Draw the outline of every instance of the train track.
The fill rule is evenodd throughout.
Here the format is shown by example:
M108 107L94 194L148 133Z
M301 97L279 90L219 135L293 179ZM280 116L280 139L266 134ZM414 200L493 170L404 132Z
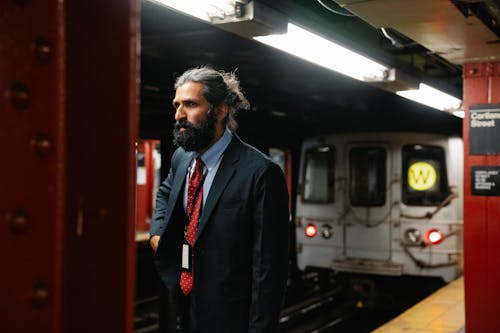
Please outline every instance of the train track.
M364 302L360 303L360 298L346 290L346 284L332 274L323 275L317 272L308 272L300 276L302 287L298 289L291 288L287 295L289 302L281 313L279 325L281 333L322 333L333 332L337 333L368 332L378 325L379 318L386 318L388 314ZM159 333L159 315L160 301L157 296L137 302L136 307L135 333ZM175 322L175 318L169 318L167 332L180 332ZM294 295L291 291L296 290Z
M341 322L342 318L334 318L325 322L318 317L334 308L338 303L337 301L340 290L336 288L320 294L314 295L300 302L287 307L282 311L280 319L280 332L287 333L297 332L298 333L313 332L317 333L324 332L323 327L332 327ZM135 333L159 333L158 314L158 298L152 298L150 299L141 301L137 306L143 310L136 312Z
M345 299L342 295L342 288L337 286L327 291L319 291L319 293L305 300L285 308L282 312L280 320L280 332L285 333L311 333L340 332L338 328L345 326L346 322L350 321L358 310L352 305L352 301Z

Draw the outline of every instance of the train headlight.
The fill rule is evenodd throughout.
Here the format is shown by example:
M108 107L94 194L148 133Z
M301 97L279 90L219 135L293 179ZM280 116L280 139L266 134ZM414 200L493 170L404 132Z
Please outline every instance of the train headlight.
M325 224L322 226L321 233L322 237L326 239L330 239L333 234L332 227L329 225Z
M311 238L315 236L317 233L317 229L315 225L313 224L308 224L305 228L305 232L306 236Z
M442 242L443 238L444 238L443 235L440 230L436 229L430 229L426 231L424 235L424 242L429 245L436 245Z
M418 230L414 228L410 228L406 230L404 234L404 238L406 243L414 244L418 244L421 240L421 232Z

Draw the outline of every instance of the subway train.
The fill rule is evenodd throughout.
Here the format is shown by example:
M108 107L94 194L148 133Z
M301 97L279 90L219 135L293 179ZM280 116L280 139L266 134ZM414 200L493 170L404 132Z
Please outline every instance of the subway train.
M299 269L314 268L324 268L339 272L357 273L377 275L441 277L447 283L462 274L463 176L463 143L461 138L434 134L403 132L359 132L359 133L327 135L304 140L301 153L300 176L296 200L296 236L297 262Z

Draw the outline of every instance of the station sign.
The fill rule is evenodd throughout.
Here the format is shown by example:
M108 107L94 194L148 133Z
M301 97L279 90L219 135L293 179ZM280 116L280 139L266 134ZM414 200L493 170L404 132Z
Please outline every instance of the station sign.
M500 196L500 166L471 166L471 191L472 195L481 196Z
M500 154L500 104L490 104L488 105L478 105L470 106L469 113L469 143L470 155L491 155Z

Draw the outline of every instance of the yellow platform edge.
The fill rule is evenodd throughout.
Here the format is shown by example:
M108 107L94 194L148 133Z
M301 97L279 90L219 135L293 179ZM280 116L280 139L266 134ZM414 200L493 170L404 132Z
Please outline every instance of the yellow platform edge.
M400 315L372 332L373 333L453 333L464 332L465 320L464 286L463 275L440 289Z

